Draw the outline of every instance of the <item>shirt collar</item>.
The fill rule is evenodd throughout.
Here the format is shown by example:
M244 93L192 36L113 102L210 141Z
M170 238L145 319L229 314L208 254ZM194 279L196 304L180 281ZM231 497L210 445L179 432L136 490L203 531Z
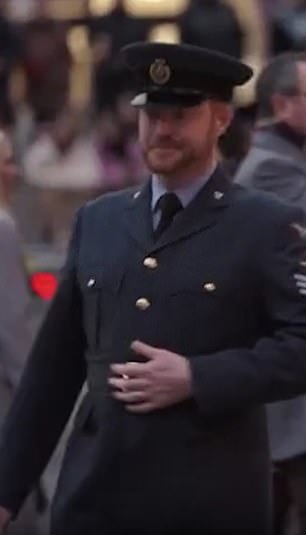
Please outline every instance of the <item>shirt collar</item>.
M209 180L215 170L215 166L209 173L200 176L191 184L173 191L178 197L184 209L191 201L192 201L202 188ZM162 177L158 175L152 175L152 190L151 207L153 212L156 211L157 204L160 198L166 193L169 193L165 185Z

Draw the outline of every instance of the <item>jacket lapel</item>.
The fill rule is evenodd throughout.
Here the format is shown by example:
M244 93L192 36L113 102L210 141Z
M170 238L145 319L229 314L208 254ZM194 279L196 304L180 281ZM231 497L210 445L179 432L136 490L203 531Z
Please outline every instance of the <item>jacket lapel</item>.
M228 203L228 195L231 184L228 178L222 171L219 166L213 175L205 186L200 191L193 201L180 213L168 229L161 235L160 239L154 242L151 206L151 181L145 184L143 188L131 195L127 209L124 214L124 224L126 229L130 235L146 252L151 251L153 252L186 238L214 224L217 220L222 210Z
M229 180L222 171L218 168L205 186L200 191L193 201L181 212L178 215L171 225L152 246L151 251L153 252L175 243L207 228L214 224L218 219L222 210L228 203L228 193L231 184Z
M127 208L123 215L123 221L126 229L130 235L138 244L142 248L146 250L153 244L153 228L151 208L151 181L148 180L142 188L133 192L129 200Z

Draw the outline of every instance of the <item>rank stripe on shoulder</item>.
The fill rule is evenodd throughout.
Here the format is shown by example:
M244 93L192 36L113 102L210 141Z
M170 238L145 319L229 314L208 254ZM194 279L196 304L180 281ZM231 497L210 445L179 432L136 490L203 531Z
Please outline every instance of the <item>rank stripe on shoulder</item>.
M295 273L294 276L294 280L295 278L297 288L299 293L306 296L306 275L304 275L300 273Z

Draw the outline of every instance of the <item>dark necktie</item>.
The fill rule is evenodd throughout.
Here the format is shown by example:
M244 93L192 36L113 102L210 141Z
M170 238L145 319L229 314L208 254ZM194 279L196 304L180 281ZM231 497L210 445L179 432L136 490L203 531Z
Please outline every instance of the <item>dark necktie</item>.
M169 227L172 222L174 217L183 207L180 200L175 193L167 193L162 195L159 200L157 204L157 209L161 210L161 217L157 227L154 232L154 237L156 241L165 230Z

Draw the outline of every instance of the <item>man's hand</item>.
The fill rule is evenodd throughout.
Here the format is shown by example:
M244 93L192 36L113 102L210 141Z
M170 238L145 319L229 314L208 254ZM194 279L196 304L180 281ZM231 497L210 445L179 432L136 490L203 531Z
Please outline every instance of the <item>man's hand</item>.
M4 508L0 506L0 535L4 535L5 533L12 516L10 512Z
M115 389L113 393L114 398L126 404L127 410L136 413L145 413L164 408L180 402L192 396L191 379L191 373L188 360L184 357L166 350L153 347L138 341L132 343L131 348L135 353L146 358L147 362L142 363L136 362L128 362L124 364L115 364L110 367L114 375L110 377L109 384Z

